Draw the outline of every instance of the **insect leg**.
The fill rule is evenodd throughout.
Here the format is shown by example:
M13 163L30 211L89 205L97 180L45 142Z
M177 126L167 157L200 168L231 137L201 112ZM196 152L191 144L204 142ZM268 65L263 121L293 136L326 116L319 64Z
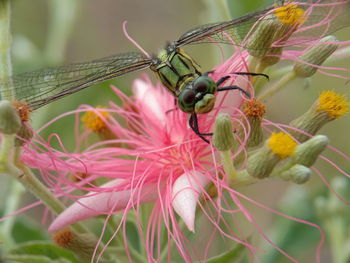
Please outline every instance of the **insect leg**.
M230 76L225 76L221 78L216 82L217 87L218 87L223 83L230 78L232 77Z
M248 98L251 98L251 96L248 92L241 88L235 85L231 86L229 86L217 88L218 93L219 92L221 91L232 90L238 90L244 94L246 94L244 95Z
M257 76L262 76L268 79L269 81L269 76L265 74L261 73L257 73L243 72L235 72L233 73L229 73L231 74L229 75L227 76L225 76L219 79L216 83L217 86L219 86L224 82L230 78L232 77L230 76L231 75L240 75Z
M266 74L260 73L244 72L234 72L232 73L228 73L231 75L236 75L251 76L260 76L264 77L268 80L269 80L269 76Z
M189 124L191 128L194 132L197 135L206 142L209 143L209 141L203 136L211 136L214 134L210 133L200 133L199 131L197 115L196 113L192 113L189 120Z

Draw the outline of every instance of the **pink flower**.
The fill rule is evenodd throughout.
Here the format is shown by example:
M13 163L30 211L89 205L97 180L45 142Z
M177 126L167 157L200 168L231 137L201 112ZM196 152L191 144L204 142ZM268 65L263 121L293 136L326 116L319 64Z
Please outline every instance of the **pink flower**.
M221 168L215 168L215 151L211 146L196 135L188 125L188 115L175 108L173 96L159 84L154 86L146 76L141 79L135 80L133 87L134 97L131 99L112 86L115 92L123 102L123 107L110 101L110 109L93 109L85 105L76 112L93 111L103 120L110 131L114 134L115 138L99 142L79 154L71 154L69 159L64 161L55 157L50 161L54 164L43 168L46 159L31 155L26 155L22 158L33 167L40 167L44 173L54 167L62 172L52 189L56 192L75 198L70 192L77 188L90 192L82 196L54 220L48 231L56 231L78 221L104 214L108 215L133 210L138 214L139 206L144 203L153 202L154 206L147 228L147 236L143 240L151 258L154 253L154 244L160 244L155 238L160 234L158 229L159 219L164 222L181 255L187 262L191 261L185 245L185 238L180 229L175 214L181 218L190 231L195 232L195 221L196 209L201 199L216 203L207 193L205 187L211 182L217 185L222 184L221 188L228 188L224 180L218 180L218 173ZM199 126L202 132L211 132L213 122L219 109L214 109L211 113L199 116ZM230 107L223 107L232 114L233 119L236 113L236 109L241 103L243 95L238 92L231 92ZM90 176L77 183L72 182L64 175L64 171L71 173L86 173ZM110 181L99 186L93 185L92 181L107 177ZM88 135L85 131L77 141L79 142ZM218 99L218 104L222 105L222 99ZM235 240L240 240L235 236L231 236ZM221 208L215 204L216 210ZM220 78L214 73L214 78ZM64 185L63 189L58 185ZM232 81L237 78L233 76ZM215 227L219 228L216 222ZM237 71L242 70L238 67Z
M160 226L165 225L167 232L166 239L174 242L179 253L185 262L206 258L212 243L211 237L200 251L188 240L176 217L179 216L189 231L195 232L198 227L196 223L196 210L201 209L202 213L211 225L212 237L216 233L247 246L254 257L255 248L243 240L245 236L243 232L238 235L223 216L226 212L234 221L236 212L242 212L268 242L281 251L278 247L271 242L257 225L254 219L240 202L237 196L257 204L229 187L222 168L218 163L216 150L196 135L188 125L188 114L181 112L174 104L174 97L160 84L153 85L145 75L133 83L133 98L128 97L115 87L111 87L122 101L123 107L111 102L108 108L100 109L83 106L76 112L77 116L82 112L91 111L102 120L101 132L106 132L104 140L96 143L81 151L81 145L92 132L85 129L83 133L78 135L76 153L68 154L57 152L39 158L34 152L23 156L23 160L32 167L39 168L47 176L44 177L55 193L77 200L54 220L50 226L48 231L56 231L76 222L101 215L111 215L123 212L124 237L126 241L125 224L129 212L135 212L141 237L146 248L149 261L155 261L154 257L160 257L162 231ZM200 132L212 132L214 120L219 112L228 112L235 123L238 131L241 126L244 132L241 145L232 156L236 156L242 151L246 151L245 146L250 130L247 119L240 110L244 96L239 92L220 92L215 109L207 114L199 116ZM249 72L248 61L248 52L239 50L227 61L219 66L211 76L216 82L222 77L235 72ZM234 83L254 96L253 86L249 77L233 75L224 85L230 85ZM304 32L314 27L299 27L287 44L295 43L312 46L311 42L297 36L305 36ZM154 203L146 226L140 223L140 204ZM276 56L296 60L303 51L288 51ZM89 174L79 182L72 182L66 175L72 173ZM212 183L217 191L217 196L213 199L208 193L207 188ZM71 193L78 188L87 192L84 196L76 196ZM264 127L275 126L282 130L287 127L263 121ZM52 169L60 172L54 179L51 173ZM95 185L94 180L101 182L104 178L104 183ZM232 210L232 203L237 208ZM32 151L28 147L27 154Z

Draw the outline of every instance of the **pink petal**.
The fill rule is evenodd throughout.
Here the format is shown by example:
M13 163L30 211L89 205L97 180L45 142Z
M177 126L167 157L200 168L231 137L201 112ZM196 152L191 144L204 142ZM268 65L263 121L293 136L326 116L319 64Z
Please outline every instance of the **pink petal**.
M195 171L191 171L180 176L174 183L172 191L172 202L173 208L176 212L183 220L190 231L194 232L195 211L199 195L203 190L204 186L209 182L209 179L199 172Z
M141 79L136 79L133 83L133 93L135 94L136 100L142 103L142 107L145 110L150 112L151 116L153 115L156 119L164 124L166 120L165 112L161 104L162 100L163 99L159 98L159 95L156 89L151 85L145 81Z
M101 192L103 193L90 192L87 196L80 199L69 207L63 212L53 221L48 230L51 232L56 231L76 222L102 214L109 214L122 209L131 207L136 204L151 202L157 198L157 191L155 191L156 187L153 185L148 185L138 189L110 192ZM117 179L100 186L103 188L110 189L119 185L123 182L123 180ZM130 202L130 198L132 198L132 202Z

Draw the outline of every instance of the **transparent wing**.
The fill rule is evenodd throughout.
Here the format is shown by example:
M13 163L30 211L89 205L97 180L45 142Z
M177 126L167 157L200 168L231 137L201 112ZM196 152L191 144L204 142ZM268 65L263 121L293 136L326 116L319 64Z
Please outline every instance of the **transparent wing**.
M243 36L247 34L249 30L260 17L273 8L269 8L264 10L252 13L246 15L230 21L214 23L204 25L196 27L190 30L185 33L179 38L177 42L179 46L191 44L204 43L211 42L215 42L227 44L232 44L232 41L226 36L230 36L234 41L240 40L242 35Z
M20 74L4 80L0 80L0 86L3 96L1 99L10 99L10 93L15 95L16 100L27 102L32 109L36 109L53 101L83 89L96 83L120 76L130 72L146 68L152 64L151 60L140 53L132 52L128 53L120 54L83 63L77 63L54 68L49 68Z
M190 30L181 36L176 43L179 46L193 44L215 42L226 44L232 44L234 42L238 45L244 46L243 40L247 38L248 34L253 32L263 20L270 19L278 19L277 15L271 16L266 16L274 10L274 14L278 14L276 7L284 5L288 3L295 3L297 8L302 8L305 12L305 20L301 27L292 36L298 38L300 43L312 40L313 36L317 37L325 35L350 25L350 0L308 0L282 1L275 1L276 4L265 9L225 22L209 24L197 27ZM297 44L297 42L291 42L289 43Z

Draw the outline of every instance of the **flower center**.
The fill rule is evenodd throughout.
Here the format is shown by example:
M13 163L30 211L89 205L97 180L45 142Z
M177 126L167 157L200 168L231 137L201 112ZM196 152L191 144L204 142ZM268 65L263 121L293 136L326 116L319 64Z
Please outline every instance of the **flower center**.
M108 112L104 111L101 111L97 110L98 109L102 107L96 107L96 110L97 111L93 111L93 110L87 112L82 116L81 121L85 124L86 128L98 133L102 131L106 128L106 121L109 117L109 116Z
M340 118L343 115L348 112L349 112L349 102L345 97L344 95L337 94L336 92L332 91L325 91L320 94L318 103L317 107L317 111L323 111L327 112L329 117L336 119Z
M295 3L291 3L275 8L274 13L276 16L282 23L287 24L295 25L296 24L300 24L304 22L305 20L305 11L296 4Z
M268 140L268 145L271 149L271 151L277 155L282 159L284 159L290 156L295 152L297 144L290 135L281 132L279 133L272 133L272 134Z

